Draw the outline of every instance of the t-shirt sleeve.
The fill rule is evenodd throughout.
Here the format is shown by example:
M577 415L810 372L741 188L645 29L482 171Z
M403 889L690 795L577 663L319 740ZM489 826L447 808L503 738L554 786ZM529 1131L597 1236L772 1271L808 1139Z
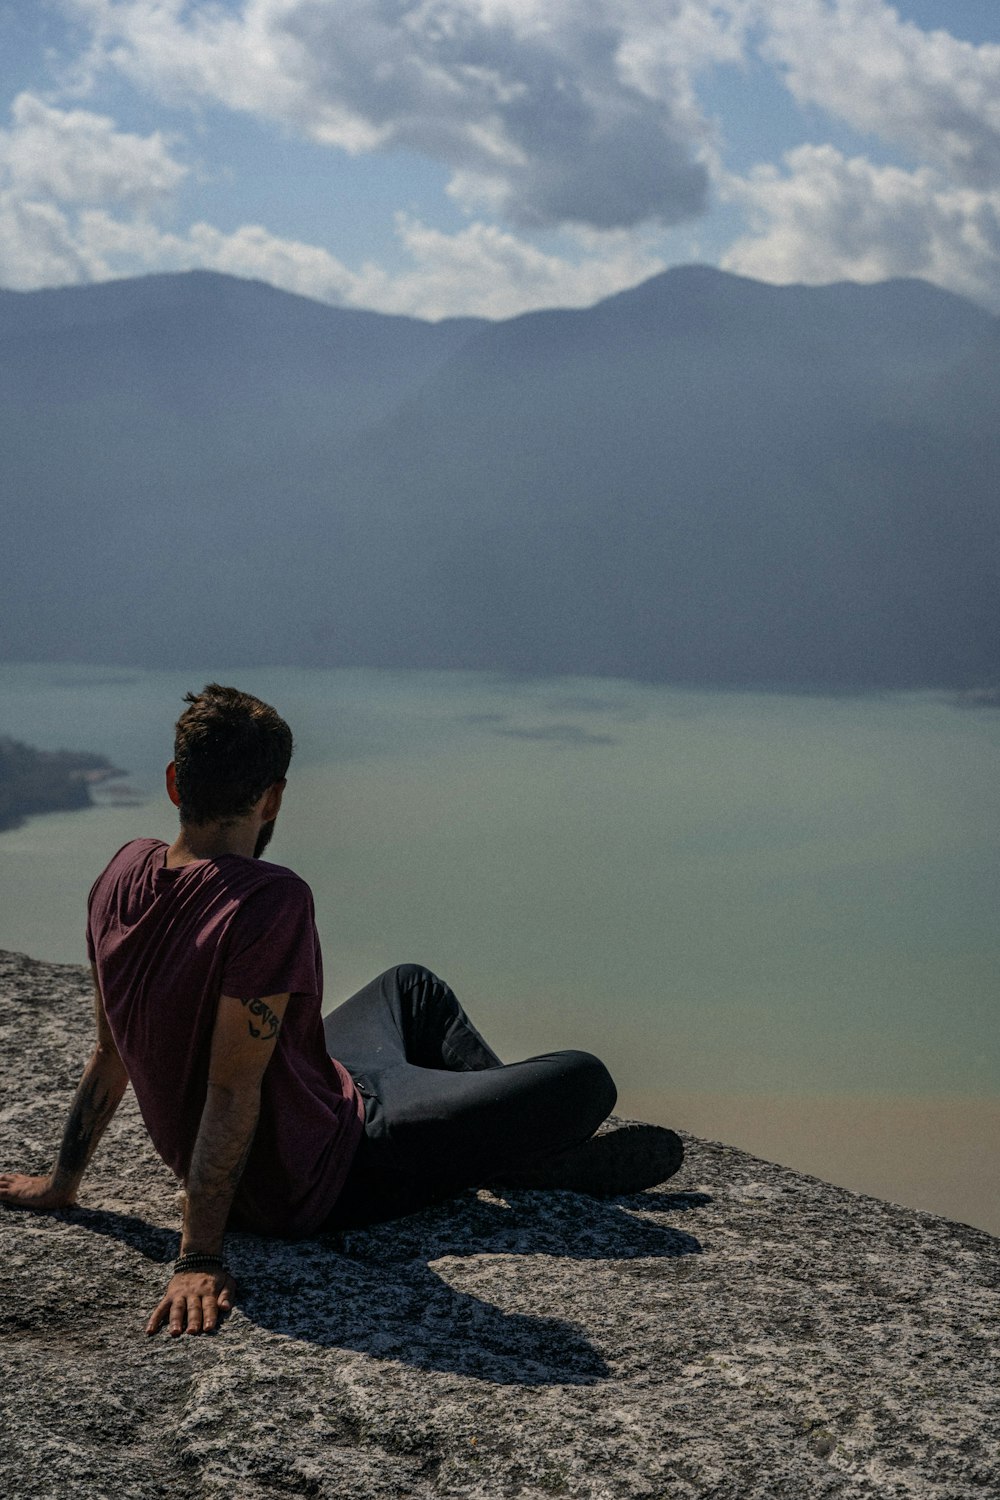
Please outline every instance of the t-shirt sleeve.
M98 877L91 886L87 899L86 948L88 960L93 964L96 960L96 941L94 931L94 904L102 877Z
M303 881L290 879L273 882L251 895L241 906L231 924L223 972L222 993L241 999L286 993L320 994L321 988L318 960L318 945L311 892Z

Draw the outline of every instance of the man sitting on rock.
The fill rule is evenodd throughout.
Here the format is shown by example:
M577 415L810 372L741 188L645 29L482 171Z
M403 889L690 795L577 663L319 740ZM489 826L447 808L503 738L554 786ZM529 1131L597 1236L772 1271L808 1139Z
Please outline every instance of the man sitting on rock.
M0 1203L46 1211L72 1205L87 1163L131 1080L152 1144L185 1185L181 1253L163 1297L146 1324L150 1334L166 1323L171 1333L211 1331L231 1302L235 1288L221 1254L227 1224L266 1235L301 1236L393 1218L481 1184L564 1188L605 1196L642 1190L669 1177L681 1163L681 1142L671 1131L632 1123L594 1135L615 1104L616 1089L603 1063L585 1052L559 1051L505 1066L479 1035L447 984L420 966L402 965L379 976L323 1020L321 958L310 888L292 871L262 860L281 805L292 748L292 732L271 706L234 689L213 684L186 698L166 776L168 794L180 812L180 831L172 846L155 839L135 839L116 854L90 891L87 933L95 993L96 1043L71 1107L56 1163L48 1177L0 1174Z

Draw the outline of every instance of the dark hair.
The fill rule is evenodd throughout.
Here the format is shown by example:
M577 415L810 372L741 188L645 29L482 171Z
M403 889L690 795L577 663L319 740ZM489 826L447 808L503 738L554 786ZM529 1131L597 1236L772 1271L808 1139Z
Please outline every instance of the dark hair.
M183 823L228 822L245 816L269 787L284 779L293 751L292 731L274 709L257 698L233 688L208 683L200 694L185 694L188 705L176 724L174 757L180 816Z

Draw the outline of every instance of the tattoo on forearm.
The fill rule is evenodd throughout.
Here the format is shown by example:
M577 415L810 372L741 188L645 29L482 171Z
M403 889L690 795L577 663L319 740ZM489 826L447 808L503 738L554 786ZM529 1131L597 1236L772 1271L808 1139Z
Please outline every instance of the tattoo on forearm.
M262 999L240 999L240 1003L248 1008L250 1017L257 1017L262 1024L258 1027L251 1018L248 1022L250 1034L254 1037L266 1040L270 1040L276 1037L281 1024L280 1019L265 1003Z
M121 1094L102 1086L100 1080L88 1081L84 1078L79 1087L66 1123L54 1174L62 1180L73 1180L83 1172L105 1127L114 1114Z

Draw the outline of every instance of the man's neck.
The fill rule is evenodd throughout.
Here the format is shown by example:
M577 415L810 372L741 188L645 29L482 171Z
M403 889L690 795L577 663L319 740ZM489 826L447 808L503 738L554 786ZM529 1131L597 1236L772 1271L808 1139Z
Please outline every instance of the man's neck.
M167 851L166 864L168 868L179 867L198 860L213 859L226 855L253 857L259 828L251 819L228 824L209 823L201 824L182 824L177 838Z

